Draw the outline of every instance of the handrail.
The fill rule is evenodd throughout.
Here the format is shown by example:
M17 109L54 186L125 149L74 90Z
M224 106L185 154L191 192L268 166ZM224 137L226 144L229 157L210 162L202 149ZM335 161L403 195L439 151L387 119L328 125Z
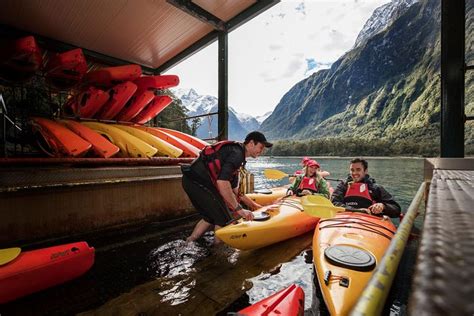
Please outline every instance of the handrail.
M380 315L383 309L388 294L399 264L404 249L412 228L414 221L417 216L417 212L425 193L426 182L423 182L420 186L405 215L397 230L397 231L380 263L371 278L357 302L350 315L352 316L373 315Z

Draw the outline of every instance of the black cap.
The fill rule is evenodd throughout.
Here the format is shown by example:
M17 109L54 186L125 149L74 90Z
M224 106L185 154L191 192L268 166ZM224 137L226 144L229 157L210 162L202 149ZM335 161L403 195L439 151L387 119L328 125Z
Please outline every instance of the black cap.
M266 137L262 133L257 131L253 131L248 134L245 139L245 143L247 143L253 140L256 143L263 143L265 147L267 147L268 148L273 146L273 144L267 141Z

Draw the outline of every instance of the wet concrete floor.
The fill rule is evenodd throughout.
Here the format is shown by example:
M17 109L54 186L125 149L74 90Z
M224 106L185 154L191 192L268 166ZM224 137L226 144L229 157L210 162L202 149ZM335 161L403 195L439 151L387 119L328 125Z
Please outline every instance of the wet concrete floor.
M150 223L57 240L44 241L28 245L24 249L45 247L57 244L83 240L96 248L96 260L91 270L82 277L64 284L23 298L0 307L0 315L142 315L225 315L229 312L235 312L293 283L302 286L305 292L305 315L323 315L327 313L319 303L317 286L314 281L311 246L312 232L296 238L254 251L241 251L222 246L212 246L212 232L196 243L186 244L184 240L191 231L198 217L192 217L161 223ZM415 224L414 235L410 240L404 255L384 312L385 315L405 315L418 240L417 236L421 221L421 216Z

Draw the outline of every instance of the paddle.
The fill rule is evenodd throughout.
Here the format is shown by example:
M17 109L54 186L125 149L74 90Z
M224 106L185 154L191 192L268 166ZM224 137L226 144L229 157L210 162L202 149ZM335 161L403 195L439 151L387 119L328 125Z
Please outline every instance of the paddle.
M333 218L337 213L342 212L348 211L357 212L367 213L366 209L356 209L340 207L334 206L331 201L326 198L322 196L314 195L309 195L301 197L301 204L303 208L304 212L311 216L321 218Z
M16 247L14 248L0 249L0 266L8 263L17 258L21 251L21 248Z
M291 175L283 172L279 170L273 169L265 169L264 172L265 177L272 180L278 180L282 179L286 177L292 177L299 176L295 174ZM323 177L327 180L338 181L344 181L340 179L335 179Z

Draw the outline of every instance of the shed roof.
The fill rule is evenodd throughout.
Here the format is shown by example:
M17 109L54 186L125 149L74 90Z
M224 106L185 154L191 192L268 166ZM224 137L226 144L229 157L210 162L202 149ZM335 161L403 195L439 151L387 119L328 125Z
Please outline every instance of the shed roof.
M69 0L3 0L0 12L0 22L3 32L22 31L40 36L52 46L52 42L85 49L86 55L94 55L99 58L104 57L109 64L137 63L149 70L162 71L211 43L217 39L219 26L228 31L234 29L278 2L274 0L222 0L218 1L212 0ZM221 24L212 23L219 20Z

